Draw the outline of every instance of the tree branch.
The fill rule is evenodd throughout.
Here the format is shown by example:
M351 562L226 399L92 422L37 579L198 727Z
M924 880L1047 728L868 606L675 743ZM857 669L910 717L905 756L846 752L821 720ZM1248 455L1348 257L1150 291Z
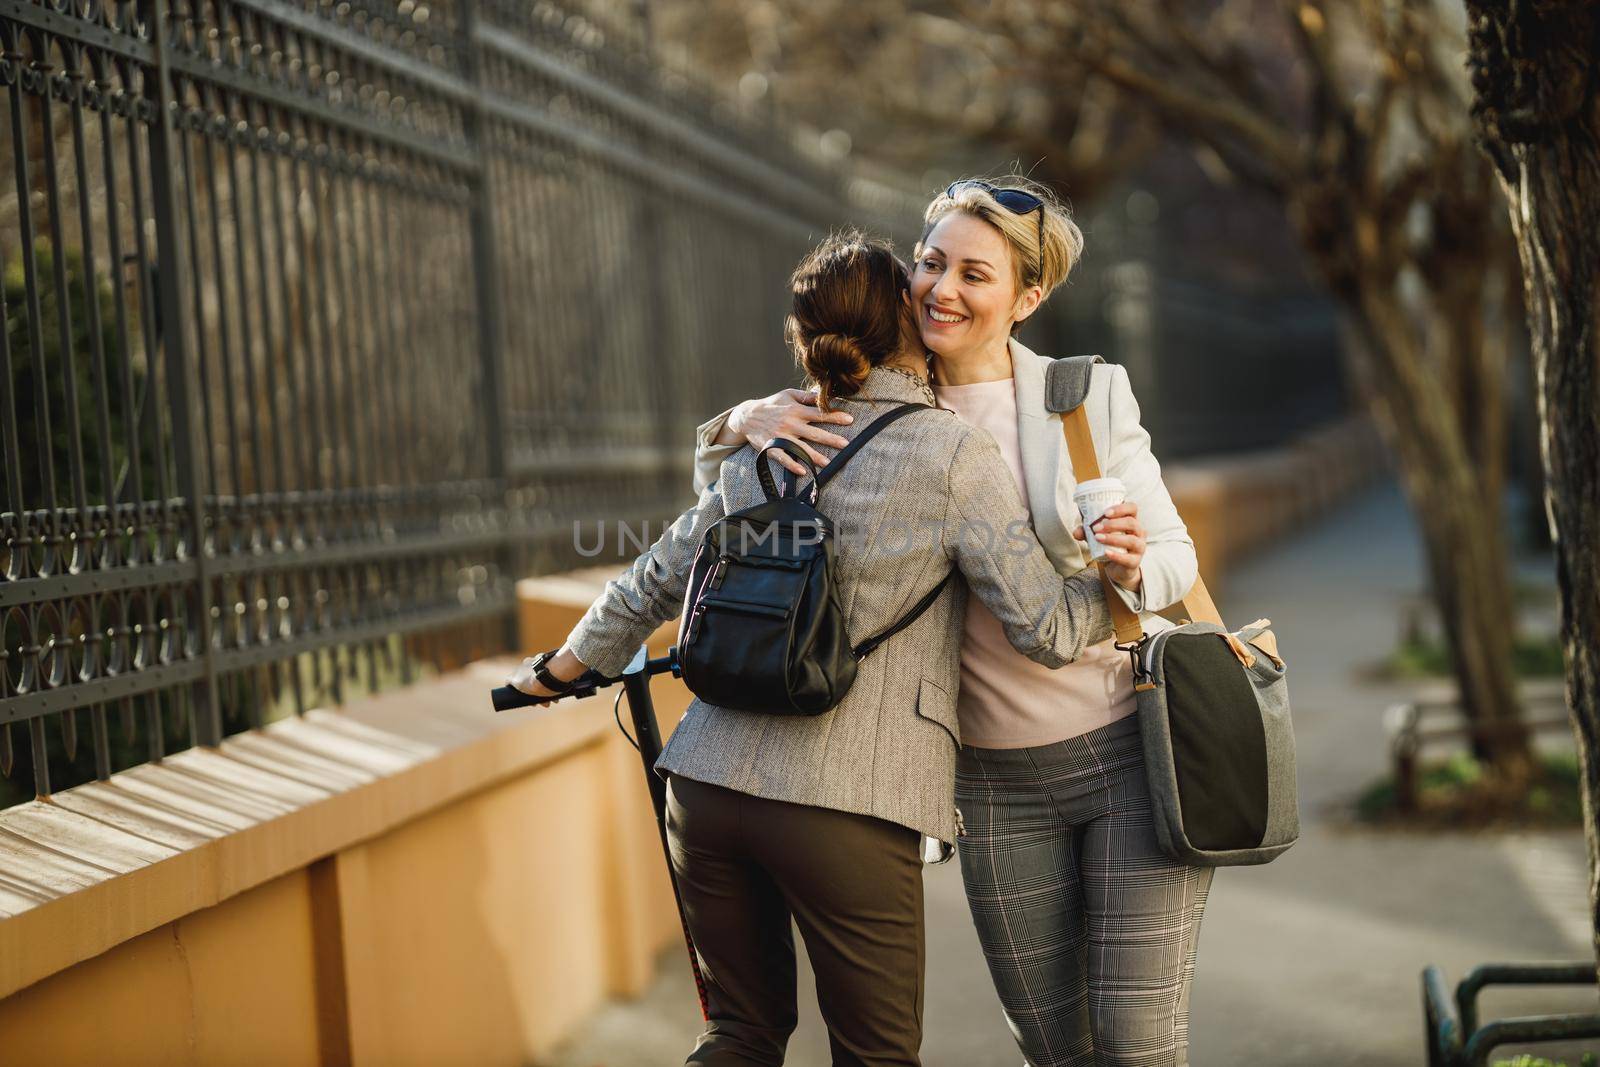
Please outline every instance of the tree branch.
M1169 122L1179 125L1193 124L1191 132L1206 139L1235 173L1255 174L1277 188L1291 185L1301 168L1291 135L1229 101L1201 98L1170 83L1151 76L1110 55L1104 54L1097 57L1084 57L1085 63L1116 86L1156 107ZM1260 166L1240 157L1239 150L1232 138L1254 151Z

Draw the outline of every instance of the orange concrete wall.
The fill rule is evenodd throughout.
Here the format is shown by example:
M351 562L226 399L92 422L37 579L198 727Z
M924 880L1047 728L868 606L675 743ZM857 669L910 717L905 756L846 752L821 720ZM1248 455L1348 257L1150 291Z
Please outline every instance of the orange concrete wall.
M402 830L338 855L347 973L353 1005L351 1038L356 1061L382 1064L515 1063L551 1045L569 1024L611 993L603 948L608 936L607 865L600 850L613 815L592 786L606 776L604 747L592 746L551 766L414 822Z
M611 694L547 709L494 715L486 694L513 666L502 660L225 742L220 750L188 754L0 814L0 1059L9 1066L93 1064L526 1064L545 1054L608 997L643 992L662 949L681 936L640 759L612 724ZM591 575L555 580L556 597L543 601L544 582L523 583L524 617L536 635L570 626L602 580ZM687 703L687 692L669 676L652 684L662 730L669 733ZM658 655L673 632L667 627L651 641ZM229 817L231 833L201 831Z
M1201 573L1214 597L1223 586L1228 567L1255 551L1270 548L1278 539L1333 507L1350 493L1371 482L1386 468L1388 460L1375 431L1365 418L1353 417L1320 428L1286 447L1183 461L1164 467L1163 478L1195 544Z
M309 881L306 871L296 871L237 896L224 905L205 909L141 935L107 952L0 1001L1 1062L11 1065L317 1063L319 1043Z

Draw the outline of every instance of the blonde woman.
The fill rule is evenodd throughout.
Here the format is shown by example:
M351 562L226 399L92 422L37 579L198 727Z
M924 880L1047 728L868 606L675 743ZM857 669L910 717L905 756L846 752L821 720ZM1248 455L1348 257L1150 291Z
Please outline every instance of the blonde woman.
M1129 658L1107 639L1058 672L1041 669L1011 650L996 619L979 602L968 600L961 653L956 798L965 823L957 845L970 908L1008 1022L1031 1067L1187 1067L1188 994L1211 869L1175 863L1158 848L1148 797ZM1075 482L1058 415L1046 410L1046 372L1052 361L1016 342L1015 331L1066 278L1082 251L1083 238L1064 207L1045 186L1013 176L957 181L928 205L911 275L911 298L940 404L994 437L1029 510L1034 530L1056 570L1065 577L1091 566L1072 499ZM1165 488L1124 369L1102 363L1092 366L1084 404L1103 472L1124 482L1129 498L1095 525L1115 587L1151 633L1172 625L1152 612L1180 601L1198 575L1194 546ZM721 458L746 441L760 445L776 435L836 447L829 424L845 425L844 413L823 413L800 392L787 391L741 404L701 427L696 481L713 481Z

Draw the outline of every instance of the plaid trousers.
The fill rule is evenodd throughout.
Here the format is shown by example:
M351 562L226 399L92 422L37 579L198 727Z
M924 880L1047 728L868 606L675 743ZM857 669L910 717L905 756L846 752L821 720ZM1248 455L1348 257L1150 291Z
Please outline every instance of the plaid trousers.
M1161 853L1155 836L1136 714L1088 733L1046 746L1004 750L962 747L958 761L957 802L966 833L957 842L966 895L996 988L1013 1034L1031 1067L1187 1067L1188 996L1202 915L1214 869L1180 864Z

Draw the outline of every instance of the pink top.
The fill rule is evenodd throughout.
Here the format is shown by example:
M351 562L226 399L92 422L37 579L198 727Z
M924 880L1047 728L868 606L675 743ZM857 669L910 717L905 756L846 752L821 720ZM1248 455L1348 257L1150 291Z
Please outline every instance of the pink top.
M1135 712L1135 701L1129 656L1113 647L1114 638L1088 648L1079 660L1053 671L1024 657L1010 646L997 619L976 597L968 597L962 653L958 714L962 743L978 747L1002 749L1041 746L1086 733ZM969 424L986 430L994 437L1009 466L1025 504L1029 503L1021 460L1014 383L1011 379L935 388L939 402Z

